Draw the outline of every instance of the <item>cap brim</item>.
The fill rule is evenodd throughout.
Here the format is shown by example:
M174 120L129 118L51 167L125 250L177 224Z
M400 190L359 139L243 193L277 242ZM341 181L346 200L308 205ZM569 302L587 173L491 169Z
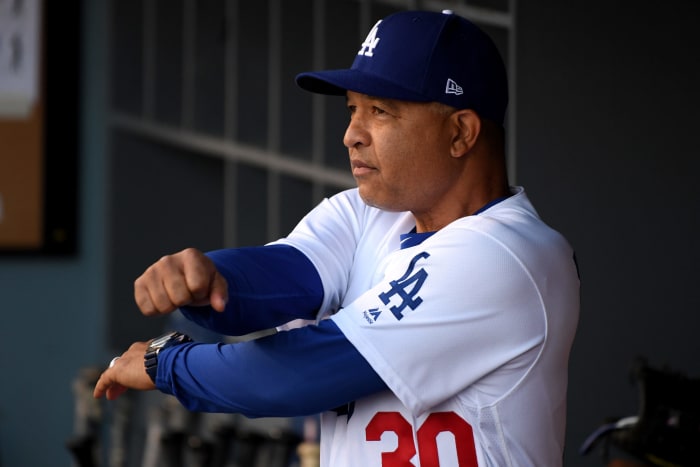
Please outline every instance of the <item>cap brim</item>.
M299 87L310 92L328 95L345 95L347 90L376 97L419 102L425 102L429 99L424 96L401 87L389 81L357 69L344 69L342 70L330 70L315 72L308 72L297 75L296 82Z

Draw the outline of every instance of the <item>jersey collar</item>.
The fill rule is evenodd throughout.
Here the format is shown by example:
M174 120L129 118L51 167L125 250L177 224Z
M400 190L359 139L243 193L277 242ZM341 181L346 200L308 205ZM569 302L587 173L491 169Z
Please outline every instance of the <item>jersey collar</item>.
M411 231L400 235L400 241L401 249L409 248L420 244L436 232L430 232L416 233L416 227L413 227ZM504 196L495 199L489 202L476 211L473 215L477 215L483 212L510 197L511 196Z

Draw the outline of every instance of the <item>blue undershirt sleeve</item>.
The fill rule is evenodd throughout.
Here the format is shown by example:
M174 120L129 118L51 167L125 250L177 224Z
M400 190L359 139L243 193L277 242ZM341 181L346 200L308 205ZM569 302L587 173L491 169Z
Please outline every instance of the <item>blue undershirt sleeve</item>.
M202 344L192 343L164 349L159 353L156 386L163 392L174 395L186 408L193 411L239 413L251 417L285 417L310 415L333 409L374 393L387 389L387 386L332 320L323 320L319 324L281 332L256 340L232 344Z
M226 335L242 335L261 330L273 328L296 319L314 319L323 300L323 288L319 275L310 260L301 252L293 247L285 245L270 245L266 246L217 250L207 253L228 283L229 300L224 312L217 312L210 307L182 307L180 310L187 319L215 332Z

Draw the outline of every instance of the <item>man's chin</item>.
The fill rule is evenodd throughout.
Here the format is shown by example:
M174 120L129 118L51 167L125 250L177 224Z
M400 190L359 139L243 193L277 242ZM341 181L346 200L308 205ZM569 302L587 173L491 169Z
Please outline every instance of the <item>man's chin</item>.
M358 185L358 192L360 197L366 205L374 208L383 209L376 201L375 197L360 185Z
M383 202L376 197L369 194L363 192L362 188L359 189L359 194L364 203L368 206L382 210L392 212L400 212L405 210L396 207L385 201Z

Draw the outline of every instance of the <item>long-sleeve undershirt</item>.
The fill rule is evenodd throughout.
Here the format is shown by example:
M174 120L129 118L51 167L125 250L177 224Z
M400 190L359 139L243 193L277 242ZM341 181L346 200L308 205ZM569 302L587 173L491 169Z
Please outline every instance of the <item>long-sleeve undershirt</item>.
M334 408L387 388L383 381L331 320L324 320L317 324L282 332L251 341L232 344L210 344L192 343L165 349L160 352L156 385L161 391L176 396L184 406L191 410L210 412L237 412L252 417L309 415ZM295 248L282 245L214 251L208 254L228 283L229 299L225 311L219 314L210 307L185 307L181 310L188 319L218 333L230 335L241 335L278 326L295 319L315 319L323 296L323 288L319 276L311 262Z
M240 413L249 417L288 416L304 416L330 410L371 394L384 390L387 386L331 320L324 320L318 324L281 332L255 340L233 344L187 344L165 349L160 352L156 385L161 391L174 395L187 409L195 411Z
M319 276L311 262L297 249L284 245L269 245L271 246L215 250L206 254L213 261L219 272L227 280L229 299L224 312L217 312L210 307L183 307L179 310L191 321L220 334L236 336L276 327L296 319L307 319L311 320L315 318L323 298L323 287Z

